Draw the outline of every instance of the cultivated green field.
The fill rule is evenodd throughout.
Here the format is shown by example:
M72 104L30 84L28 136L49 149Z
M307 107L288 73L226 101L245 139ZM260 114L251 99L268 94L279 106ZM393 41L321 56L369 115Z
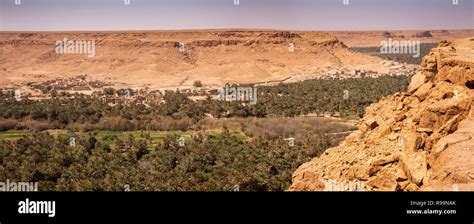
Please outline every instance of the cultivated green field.
M71 137L75 135L86 134L93 134L97 139L110 146L116 144L117 139L120 139L126 141L130 135L136 140L145 140L148 144L148 149L153 150L157 144L161 143L167 136L171 136L175 135L180 136L187 140L191 139L192 136L200 134L213 136L212 141L219 141L224 139L220 136L221 132L216 130L204 131L190 131L186 132L178 131L96 131L85 133L77 133L71 132L67 130L47 130L48 133L56 137L60 136L67 137ZM0 140L9 140L14 141L19 139L32 133L28 131L0 131ZM243 139L245 138L238 132L233 130L232 134Z
M28 132L22 131L0 131L0 139L16 139L20 138L26 134Z

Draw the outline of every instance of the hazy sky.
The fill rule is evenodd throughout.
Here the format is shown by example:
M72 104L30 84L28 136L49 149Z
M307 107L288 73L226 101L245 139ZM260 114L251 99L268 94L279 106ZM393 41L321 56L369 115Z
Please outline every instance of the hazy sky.
M452 0L349 0L349 5L344 5L342 0L240 0L240 5L234 5L234 0L130 0L130 5L125 5L123 0L21 0L21 5L15 5L15 0L0 0L0 30L7 31L116 30L140 30L218 28L259 28L305 30L382 30L405 29L457 29L474 28L474 0L458 0L458 5L454 5Z

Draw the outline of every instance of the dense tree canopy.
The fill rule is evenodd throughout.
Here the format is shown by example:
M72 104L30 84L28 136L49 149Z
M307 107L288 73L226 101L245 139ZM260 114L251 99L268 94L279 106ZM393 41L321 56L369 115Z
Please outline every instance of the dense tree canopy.
M258 117L279 116L290 117L314 113L320 114L325 113L335 114L340 113L342 117L352 116L361 117L366 106L378 101L381 97L405 90L409 82L409 77L403 76L386 76L377 78L366 78L339 80L311 80L295 83L258 87L258 99L256 105L243 104L239 102L226 102L209 99L198 101L192 101L186 95L176 91L167 91L164 97L165 103L147 106L141 104L137 105L129 105L119 104L112 107L103 102L99 98L80 95L76 95L72 98L66 98L56 97L50 100L36 101L27 100L19 101L14 100L13 93L0 95L0 130L5 130L9 128L41 130L49 129L98 130L115 130L119 131L130 130L188 130L190 126L203 119L209 114L216 118L229 117ZM106 90L112 92L116 90Z
M243 191L284 191L291 182L291 175L298 166L321 153L326 148L330 146L328 137L321 135L314 135L297 142L292 148L282 138L257 139L253 141L245 141L224 131L220 136L194 136L183 146L179 145L178 136L169 136L153 150L147 150L142 143L132 137L122 143L110 147L95 138L93 134L78 136L77 145L71 146L67 137L56 138L46 133L35 133L13 142L0 140L0 179L27 182L39 182L39 191L123 191L127 184L132 191L231 191L236 184Z

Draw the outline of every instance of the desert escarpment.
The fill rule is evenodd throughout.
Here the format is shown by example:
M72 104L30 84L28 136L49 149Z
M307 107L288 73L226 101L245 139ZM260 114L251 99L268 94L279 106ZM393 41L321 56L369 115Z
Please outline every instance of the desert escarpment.
M328 149L320 156L300 166L293 175L292 191L318 191L335 189L342 190L354 190L349 183L360 182L357 186L372 191L474 191L474 38L452 41L443 41L425 57L417 74L413 77L407 92L399 93L384 98L379 102L367 108L365 117L361 120L358 131L350 135L337 147ZM329 185L342 185L342 187Z
M221 86L227 83L251 83L281 80L298 75L324 72L326 68L363 69L385 73L389 71L379 58L351 51L333 35L322 32L312 32L265 30L185 30L179 31L88 32L0 32L0 87L10 85L20 85L30 82L72 77L85 74L98 80L131 86L147 86L152 88L192 86L193 82L197 80L208 86ZM93 56L75 53L59 54L55 52L55 42L64 40L71 41L94 41L95 51Z

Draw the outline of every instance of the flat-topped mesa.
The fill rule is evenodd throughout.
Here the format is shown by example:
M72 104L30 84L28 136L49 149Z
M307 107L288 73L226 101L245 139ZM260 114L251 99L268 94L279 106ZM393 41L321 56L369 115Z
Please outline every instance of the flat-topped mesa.
M328 67L343 68L347 70L364 69L386 74L390 69L381 63L381 58L351 51L332 34L325 32L266 30L183 30L177 31L84 32L0 32L0 48L4 49L0 57L3 69L0 69L0 88L13 85L20 86L27 82L51 80L59 77L70 78L82 73L87 73L96 80L113 83L123 88L133 87L138 88L148 87L153 89L187 87L191 87L196 80L210 87L220 87L228 83L254 83L278 81L305 74L319 74ZM61 50L55 51L58 40L62 45ZM38 76L45 77L38 81ZM73 47L71 52L68 47Z
M379 191L402 191L435 190L447 191L456 190L474 191L474 130L474 38L451 41L443 41L425 57L418 73L413 76L407 92L399 93L383 98L380 102L373 104L366 109L365 117L361 120L359 130L349 136L338 146L327 150L320 156L300 166L293 175L293 183L289 190L294 191L320 191L330 189L350 189L333 186L356 182L366 190Z

